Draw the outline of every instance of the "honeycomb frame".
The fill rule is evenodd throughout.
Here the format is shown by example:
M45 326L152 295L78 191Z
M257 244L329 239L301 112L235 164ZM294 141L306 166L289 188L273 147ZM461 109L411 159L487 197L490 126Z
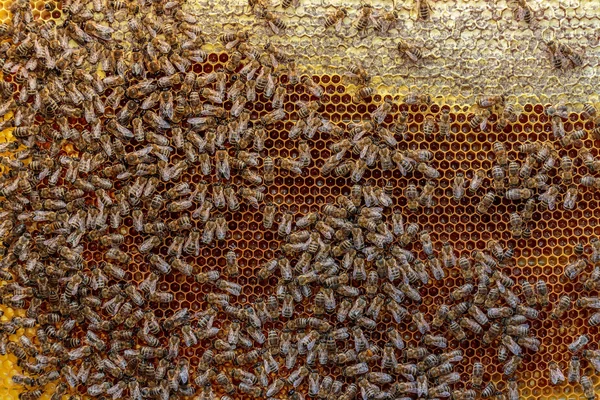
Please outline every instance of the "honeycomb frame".
M489 217L475 214L474 198L481 197L492 181L488 177L476 196L467 196L458 203L451 199L453 171L459 168L471 179L469 172L479 167L489 170L493 163L492 144L497 140L511 143L508 152L521 162L526 158L515 147L527 141L544 142L551 137L552 127L544 111L550 104L525 103L518 122L501 132L494 132L493 128L498 116L491 114L490 127L484 133L469 126L470 111L455 106L451 113L451 129L455 133L453 142L428 142L422 133L422 123L426 115L439 113L441 105L418 106L402 104L402 96L395 96L391 116L384 121L390 128L401 110L410 111L407 139L400 143L400 149L427 149L435 153L434 165L444 172L436 187L434 207L421 213L408 212L401 190L394 189L394 207L405 211L409 221L430 228L437 251L443 242L450 242L458 252L483 249L481 240L497 239L515 247L516 266L504 270L515 278L531 280L541 274L549 276L551 302L555 303L562 293L577 293L579 283L574 284L564 279L560 266L573 259L573 248L578 242L599 234L596 208L600 195L590 188L581 190L577 209L573 211L547 211L534 214L540 222L532 226L532 236L542 237L536 242L532 239L514 240L503 217L517 208L515 203L503 200L492 206ZM257 261L276 257L281 241L276 239L276 229L262 235L259 231L263 206L259 210L245 209L235 213L225 212L226 220L230 221L228 238L211 249L204 249L196 264L204 270L225 266L224 255L234 241L243 271L237 282L244 286L243 294L231 304L245 304L270 291L261 288L253 276L259 266ZM322 205L332 203L338 194L347 195L352 185L348 178L321 177L319 169L330 154L327 144L332 140L325 134L317 133L312 141L313 165L297 177L280 171L264 200L279 205L281 210L304 213L317 210ZM585 319L575 310L570 310L569 317L574 319L560 324L544 321L533 325L532 329L542 340L542 351L524 359L526 365L520 381L521 395L542 398L580 392L569 387L555 388L544 387L546 368L538 368L550 361L549 354L562 352L564 357L552 357L565 371L567 362L565 349L570 340L563 340L559 345L551 338L568 334L574 337L584 332L588 333L594 343L598 333L596 327L585 327ZM343 75L312 75L313 82L323 85L325 93L321 98L325 116L343 124L365 120L383 100L382 95L374 95L370 103L355 105L351 100L354 89L343 84ZM195 311L200 309L202 295L211 289L179 275L167 277L159 287L177 293L174 305L165 312L158 310L157 315L167 317L177 309L188 306ZM297 143L286 137L296 117L290 103L283 108L289 112L287 123L278 122L271 130L265 146L270 157L297 156ZM442 284L435 283L421 289L424 300L419 309L431 317L431 309L427 307L462 283L457 271L450 271L455 274ZM368 171L363 180L379 187L392 180L399 189L411 180L423 185L426 179L417 172L410 178L401 177L399 173ZM594 150L598 143L588 138L565 151L574 159L578 177L588 174L588 170L577 159L576 148L584 146ZM486 366L494 363L489 351L478 347L470 356L469 350L476 347L473 339L460 344L468 357L478 357ZM582 128L590 130L594 127L581 114L571 113L565 127L567 134ZM211 53L202 69L205 73L221 68L227 61L227 54ZM268 101L262 97L262 105L249 106L254 121L269 110ZM288 91L288 101L312 99L298 87ZM414 325L401 323L400 327L411 334L405 341L414 344L419 341ZM140 264L135 272L129 271L132 280L140 282L148 271ZM205 341L197 351L187 353L193 366L198 364L198 356L209 344ZM486 369L486 379L501 381L500 367ZM137 237L125 243L124 248L135 255L141 239ZM91 245L84 253L84 258L93 265L95 248ZM466 379L468 373L462 364L458 368ZM197 183L189 173L182 180ZM14 359L2 361L9 368L13 366ZM453 228L448 222L465 224ZM553 182L559 184L560 178L552 175ZM226 321L225 315L218 315L217 320ZM246 290L247 285L254 287L253 292ZM277 282L272 278L269 282L273 287ZM14 387L8 381L7 391ZM244 258L251 260L246 266ZM446 282L453 282L448 289Z

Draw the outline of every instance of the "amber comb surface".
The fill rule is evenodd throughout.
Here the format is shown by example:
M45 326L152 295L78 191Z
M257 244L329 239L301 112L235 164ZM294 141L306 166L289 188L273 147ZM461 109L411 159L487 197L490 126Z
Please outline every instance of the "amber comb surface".
M595 398L600 360L598 345L600 259L598 138L595 84L597 38L588 33L598 15L593 2L482 2L428 1L382 4L293 1L271 4L263 0L240 3L98 1L58 3L13 2L0 11L2 43L0 205L0 296L4 313L0 322L0 392L5 399L150 398L236 399L241 398L340 399L435 398Z

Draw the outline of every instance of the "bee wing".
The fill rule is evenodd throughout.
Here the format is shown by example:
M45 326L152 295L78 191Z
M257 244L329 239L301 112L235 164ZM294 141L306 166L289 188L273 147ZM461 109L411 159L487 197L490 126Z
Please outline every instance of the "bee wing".
M565 377L558 367L551 369L550 374L550 379L553 385L555 385L564 381Z
M376 28L380 28L383 20L382 19L378 12L372 12L370 16L368 17L371 24L372 25Z
M240 41L241 40L237 39L236 40L228 42L225 47L229 50L237 46L237 45Z
M267 84L265 87L265 92L273 91L275 86L275 83L271 74L269 74L267 78Z
M277 59L274 54L270 54L271 62L273 66L273 67L277 68L279 64L279 61L278 63Z
M406 50L405 53L413 62L416 62L420 59L414 53L409 50Z
M280 34L280 30L279 29L272 21L268 21L268 23L271 29L274 33L278 35Z
M202 125L206 123L209 119L210 118L202 117L192 117L194 118L190 118L186 121L191 125Z
M341 18L336 22L335 26L335 30L337 33L341 32L342 27L343 23L343 18Z
M480 124L480 128L482 131L485 130L485 129L487 125L487 118L485 118Z
M140 157L142 157L148 155L152 150L153 149L152 146L146 146L146 147L136 151L135 154Z
M352 142L357 142L363 137L366 132L367 131L362 130L355 134L352 140L354 141ZM365 149L369 147L370 146L365 146ZM364 150L363 151L364 153Z
M121 133L124 137L128 138L132 138L134 137L133 132L124 126L120 124L117 123L117 129L119 133Z

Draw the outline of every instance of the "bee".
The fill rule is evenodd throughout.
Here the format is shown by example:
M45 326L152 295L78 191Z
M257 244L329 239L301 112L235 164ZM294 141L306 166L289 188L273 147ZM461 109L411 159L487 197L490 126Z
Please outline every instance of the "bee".
M381 144L379 147L379 156L381 167L383 171L393 170L394 165L393 165L390 148ZM385 132L386 141L392 141L396 142L395 139L389 131L383 128L379 132L383 137ZM384 187L385 194L388 195L393 191L393 185L389 184L390 185L386 184L386 187Z
M431 181L427 181L418 199L418 201L421 206L428 207L433 207L434 203L433 202L433 196L435 188L435 184Z
M567 375L567 379L569 383L575 383L580 381L580 375L581 377L580 368L580 360L578 356L572 356L570 361L569 364Z
M423 314L417 311L413 311L411 314L412 319L420 333L422 334L426 334L425 333L430 331L430 327L428 323L426 321Z
M430 19L432 11L432 8L428 1L429 0L416 0L417 16L417 20L421 20L426 21Z
M555 207L556 199L559 193L558 187L552 184L547 190L547 191L539 195L538 198L541 203L542 209L546 209L553 210Z
M452 141L451 131L450 126L451 119L450 114L450 110L446 108L441 110L441 115L439 116L438 125L439 131L438 136L439 140L445 140Z
M480 169L479 169L474 174L469 186L468 191L471 195L475 194L477 191L481 186L486 175L484 170ZM492 201L493 203L493 198Z
M275 14L269 11L262 10L258 15L258 17L263 18L267 23L273 33L277 35L283 34L287 27L286 23L279 17Z
M222 34L218 38L221 43L225 44L226 49L231 49L237 47L239 44L248 40L250 36L249 32L245 31L237 31L239 32Z
M299 118L302 119L306 119L313 116L318 110L321 106L322 105L320 101L311 101L307 103L305 103L300 101L296 103L298 105L298 109L297 113Z
M471 375L471 383L473 387L480 390L483 384L483 375L485 371L483 364L480 362L474 362L473 367Z
M568 147L578 141L582 140L587 136L587 132L584 130L578 130L570 133L566 134L560 139L560 143L562 147Z
M398 43L397 48L400 54L409 58L412 62L417 62L423 58L423 54L420 48L413 46L409 44L404 40L400 39ZM413 94L409 94L405 99L405 104L417 104L422 103L429 104L431 100L430 99L429 95L423 95L417 94L415 99L412 98Z
M477 129L478 127L483 131L485 130L487 125L487 121L491 113L488 109L484 109L479 112L473 115L473 116L469 122L470 125L473 130Z
M302 366L297 369L291 372L287 379L288 383L297 388L309 374L310 371L306 367Z
M279 108L274 110L267 114L261 117L261 120L262 126L265 126L273 124L278 121L284 118L286 114L284 109L283 108Z
M383 123L387 116L391 111L393 103L392 104L392 99L390 97L386 97L381 105L371 113L371 118L378 124L379 124Z
M447 346L447 340L442 336L436 336L428 334L425 334L422 339L423 341L426 345L441 348L446 348Z
M598 170L600 165L600 161L596 159L588 149L584 147L580 149L578 154L583 163L588 169L590 172L594 172ZM569 171L570 175L569 177L572 179L572 170L573 166L572 161L566 154L561 160L561 168L565 171Z
M581 335L572 342L567 347L569 351L575 354L581 351L583 347L587 345L589 341L589 337L587 335L583 334L584 335Z
M479 107L485 108L489 108L499 106L503 106L504 104L505 99L504 95L485 95L478 97L477 102L476 102Z
M569 62L575 67L579 67L583 65L583 60L581 54L577 53L567 45L563 43L554 41L550 41L546 43L546 44L551 54L552 54L555 67L565 67L565 63ZM560 64L556 62L560 60Z
M567 193L565 194L564 199L563 205L565 209L570 210L574 209L576 205L578 193L578 189L577 186L572 185L567 189Z
M598 178L594 178L594 177L590 175L586 175L581 178L580 183L585 187L592 187L596 189L600 188L600 179Z
M580 382L584 395L585 396L587 400L594 400L596 397L592 381L591 380L587 375L585 375L581 377Z
M568 309L570 309L571 305L571 300L569 296L565 295L564 295L559 298L559 300L552 310L550 316L551 320L557 320L561 318Z
M520 356L513 356L504 364L504 368L503 369L504 375L509 376L513 376L516 371L520 365L522 361L522 357Z
M580 259L568 264L565 268L564 270L564 274L568 279L572 281L576 279L579 274L584 270L587 265L586 261L582 259Z
M438 308L435 314L434 315L431 325L439 329L445 322L448 314L450 310L448 306L444 304L443 304L438 307Z
M372 19L373 9L371 5L367 4L362 4L361 8L357 14L357 19L355 24L356 26L356 30L360 33L361 37L364 37Z
M514 122L516 121L517 117L517 116L514 111L514 109L512 105L508 105L506 106L505 106L501 116L499 118L498 122L496 126L498 131L504 131L504 130L509 123Z
M427 115L423 123L422 129L426 139L430 140L433 136L433 131L435 130L436 122L434 117L430 115Z
M464 174L459 172L460 173L457 173L453 182L453 197L456 201L460 201L460 199L464 196L465 192L465 183Z
M527 0L516 0L517 6L515 13L517 21L524 21L529 25L533 22L534 18L534 13L532 9L527 2Z
M495 196L494 192L488 191L482 198L476 208L476 211L481 214L486 214L493 203L495 198Z
M352 377L359 375L366 374L369 370L367 363L359 363L354 365L346 367L343 371L343 375L345 376Z
M277 395L283 388L286 382L282 379L275 379L272 384L267 387L265 394L266 396L271 397ZM253 383L248 383L251 384L255 384Z
M418 209L418 201L419 193L414 183L409 183L405 189L404 194L407 200L407 206L409 210L413 211L417 211Z
M311 77L307 76L303 76L301 80L301 82L305 90L312 95L318 98L321 98L324 93L324 91L322 87L315 83Z

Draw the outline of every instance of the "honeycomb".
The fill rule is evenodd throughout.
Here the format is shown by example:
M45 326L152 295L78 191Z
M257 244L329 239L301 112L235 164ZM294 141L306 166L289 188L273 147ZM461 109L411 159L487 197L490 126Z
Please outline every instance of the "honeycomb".
M597 73L598 37L592 33L597 19L597 3L593 0L567 1L551 1L533 0L527 1L535 18L530 25L518 19L517 1L505 0L491 2L481 1L446 0L428 1L433 9L428 21L417 21L416 1L363 2L356 0L300 1L297 8L277 9L288 25L284 35L276 35L263 23L257 23L248 12L247 2L240 0L228 1L222 9L210 1L196 0L187 5L190 11L199 17L206 16L206 32L215 35L249 25L283 49L295 55L298 64L312 72L342 75L350 64L361 62L372 72L374 86L383 94L405 94L419 89L449 104L473 104L478 95L489 92L504 93L521 104L568 102L580 106L591 98L595 101L596 85L593 78ZM371 4L376 11L382 14L394 10L398 15L398 22L386 33L370 31L363 37L357 33L356 24L363 3ZM553 68L546 41L557 39L564 41L584 54L585 63L579 70L558 70ZM397 43L400 38L420 46L425 57L418 62L412 62L398 52ZM332 28L325 30L323 26L326 16L340 8L348 11L341 30L338 34ZM216 15L219 19L218 26L210 23Z
M500 116L497 109L490 115L486 129L470 126L477 109L436 99L430 104L406 104L405 93L391 95L392 105L381 126L393 131L402 111L408 112L407 131L396 147L401 151L429 150L433 156L427 165L440 171L440 178L432 179L417 171L403 175L398 169L384 171L380 165L367 169L358 181L369 187L387 189L392 202L383 212L387 222L396 211L405 217L405 224L415 223L429 232L436 252L441 252L444 244L449 243L458 257L470 257L473 250L485 251L490 240L497 240L505 247L514 249L514 260L499 269L516 282L515 290L523 302L522 281L535 284L541 276L548 284L550 305L541 308L539 317L531 320L530 335L541 340L538 352L525 351L518 375L519 396L526 398L583 398L579 384L550 385L547 372L550 362L556 362L566 375L571 353L566 347L581 335L586 333L591 343L587 348L594 349L598 339L597 327L588 324L594 309L583 310L575 304L580 297L597 295L596 291L586 292L582 286L594 270L592 260L574 280L565 276L565 266L579 258L575 248L580 242L588 259L593 259L592 238L599 236L597 207L598 191L581 184L581 178L594 172L580 158L580 149L586 148L597 158L597 146L591 134L594 124L578 109L569 113L563 122L566 135L585 128L588 136L566 147L556 139L548 109L561 94L542 87L530 89L548 103L523 102L518 105L517 119L502 130L496 129ZM267 261L282 258L285 243L278 230L288 212L294 214L294 222L308 213L322 211L325 205L337 204L339 195L350 197L355 183L351 177L322 173L323 165L332 155L331 145L339 142L339 138L319 130L308 140L311 162L296 175L276 164L273 185L268 185L257 208L242 201L239 210L231 211L226 207L218 211L227 222L226 238L200 247L198 256L188 255L184 259L199 272L215 271L241 287L241 294L229 296L231 306L247 307L276 294L280 279L279 273L263 281L258 276ZM491 170L498 160L492 145L497 142L504 143L510 159L523 164L528 156L518 148L525 143L550 143L560 157L567 155L573 160L579 199L574 210L566 210L560 200L553 211L536 208L528 224L530 238L514 238L509 215L522 211L525 201L515 201L499 196L485 214L476 212L480 199L492 188ZM317 113L345 130L373 118L373 113L385 102L387 91L382 88L364 102L352 102L357 88L348 82L341 69L336 73L316 73L308 77L324 90ZM262 172L264 159L296 158L300 156L301 139L290 138L293 128L301 118L298 101L308 102L317 100L300 84L292 85L285 74L278 76L286 91L284 103L285 117L266 127L267 135L256 172ZM175 296L168 304L149 302L157 318L162 321L185 308L200 315L211 310L205 295L217 291L211 283L199 283L191 276L173 272L159 277L158 290ZM454 368L462 375L452 389L468 388L474 363L478 361L485 365L484 382L494 382L499 390L505 390L508 380L503 375L503 365L497 361L497 346L483 346L479 337L468 333L467 340L459 342L446 333L449 349L463 349L464 357ZM430 324L440 306L465 281L458 268L448 268L445 278L417 285L422 302L406 301L405 307L420 311ZM122 225L113 231L126 237L118 248L132 258L121 281L139 284L149 277L151 269L139 247L150 235L135 229L133 217L125 217ZM407 347L421 345L424 336L409 318L397 323L386 313L377 323L377 329L368 332L369 340L383 349L388 338L382 333L393 327L400 331ZM451 140L427 139L423 128L428 116L438 117L443 109L449 109ZM206 180L212 192L220 179L216 175L202 176L199 167L194 166L183 173L177 181L158 184L157 191L164 195L179 182L197 185ZM453 182L460 170L469 183L479 168L487 172L482 185L474 194L467 194L457 201L453 199ZM430 179L436 181L430 207L409 208L405 188L412 182L421 191ZM82 240L84 265L91 271L108 261L105 247L96 241ZM19 387L10 378L17 372L15 355L10 354L2 358L3 376L2 381L3 399L18 395ZM213 348L215 338L204 338L195 345L182 348L182 356L189 360L193 378L206 350ZM195 64L191 69L198 77L225 67L230 55L222 50L208 53L206 62ZM413 75L411 85L435 98L438 93L458 92L455 80L434 81L426 85ZM272 111L272 101L260 93L256 102L245 104L251 121L255 123ZM345 389L354 381L340 365L316 365L320 374L342 381ZM222 339L237 318L220 307L214 317L213 326L221 329L216 338ZM294 319L314 316L316 286L312 293L295 306ZM551 311L562 295L569 295L574 305L559 322L548 319ZM323 59L317 54L305 53L307 69L311 68L310 63L347 65L352 63L342 58ZM177 232L168 231L154 253L166 257ZM284 332L288 320L282 319L262 323L262 332ZM236 252L240 272L238 276L228 276L227 256L230 251ZM418 238L403 246L425 262L426 252ZM270 229L264 228L265 208L272 204L277 208L275 222ZM583 358L581 375L590 376L596 389L599 384L592 365ZM551 183L566 192L558 167L547 171ZM84 118L72 118L68 126L80 132L90 128ZM232 174L232 178L225 183L240 187L252 187L240 175ZM24 311L6 308L1 322L8 322L13 315L24 317ZM125 146L126 153L143 149L144 144L133 141ZM15 342L22 333L32 337L37 334L34 327L25 332L20 330L8 339ZM67 143L64 154L77 155L79 143ZM49 14L36 3L33 18L48 18ZM163 210L160 217L172 221L182 214ZM354 279L351 285L366 293L366 284ZM289 375L281 355L275 359L281 364L281 376ZM194 217L192 230L201 230L206 226ZM353 344L338 340L338 349L348 350ZM187 155L178 149L171 157L177 161ZM308 393L307 379L296 390L300 393ZM475 96L470 94L456 97L474 103ZM236 155L235 145L227 144L230 156ZM89 388L79 385L76 390L83 396ZM384 70L375 68L376 75L385 80ZM573 103L589 101L582 93ZM216 393L225 395L219 385L212 384ZM298 17L313 10L297 9ZM325 314L328 321L336 325L334 316ZM231 370L235 365L225 364L222 371ZM168 333L159 338L165 347ZM273 373L268 378L270 383L280 375ZM49 387L43 398L49 398L53 388ZM14 76L6 75L4 81L13 82ZM225 102L225 109L231 110L232 102ZM371 370L382 371L377 362ZM31 233L38 233L38 227L31 226ZM374 47L377 42L357 46ZM57 18L61 15L55 10L51 17ZM441 22L435 14L432 24ZM446 3L435 2L436 9ZM468 54L454 57L468 59ZM486 92L496 88L486 85ZM357 160L354 153L348 159Z

